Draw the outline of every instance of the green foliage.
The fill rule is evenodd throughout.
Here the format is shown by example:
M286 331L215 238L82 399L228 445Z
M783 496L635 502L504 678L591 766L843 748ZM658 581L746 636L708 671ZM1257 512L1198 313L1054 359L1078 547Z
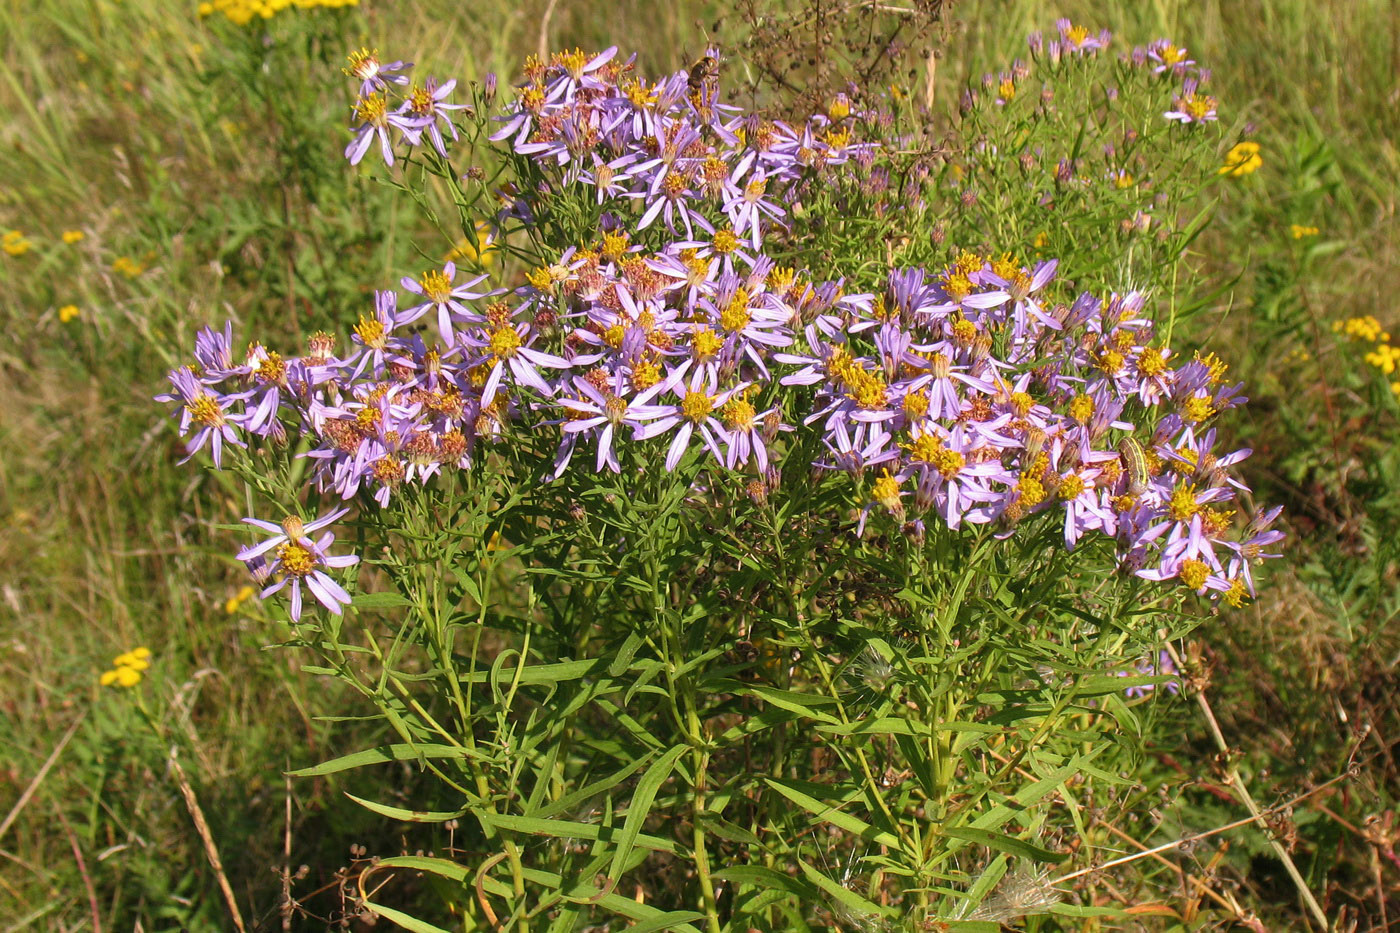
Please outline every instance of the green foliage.
M968 664L873 630L862 602L820 595L834 585L811 566L774 569L793 519L736 495L704 505L703 532L723 546L713 567L690 559L703 542L619 557L605 545L652 523L642 503L616 502L616 489L578 489L592 537L583 549L563 512L545 517L549 532L478 489L485 514L462 519L467 570L447 580L451 646L402 620L421 610L412 597L386 589L358 595L344 657L301 668L320 633L296 632L296 653L267 653L283 624L250 603L222 611L244 581L209 522L229 520L243 491L225 477L176 470L172 438L150 430L150 396L194 329L232 311L246 328L286 340L321 326L343 334L368 305L367 290L418 264L430 267L455 242L377 181L345 172L339 153L349 103L325 72L366 42L404 49L448 74L508 70L539 43L536 18L507 7L398 6L304 16L297 10L270 22L274 37L200 22L189 8L140 1L46 0L0 6L0 228L22 230L34 247L25 256L0 255L0 625L12 738L0 752L0 816L8 812L73 720L91 710L2 841L0 914L19 928L227 929L231 925L201 841L166 766L172 744L192 777L246 920L277 928L284 787L280 771L294 771L291 862L295 925L320 930L364 882L374 909L405 926L552 912L561 929L595 915L640 929L705 927L679 858L694 851L696 827L715 851L711 881L728 916L764 919L762 929L871 926L887 905L879 886L919 869L931 877L927 898L982 906L956 929L1204 928L1239 914L1202 892L1218 891L1274 929L1300 923L1294 895L1260 831L1247 826L1077 882L1049 914L1014 921L1018 894L1044 887L1045 871L1021 866L1070 852L1074 869L1087 847L1133 850L1236 822L1244 813L1212 773L1193 708L1160 695L1145 705L1080 671L1029 691L1014 677L976 687L960 682ZM857 281L898 260L944 262L961 248L1034 256L1039 232L1079 285L1161 288L1178 312L1177 341L1221 347L1253 396L1247 471L1262 500L1288 504L1290 569L1275 572L1259 606L1226 625L1211 626L1201 667L1227 734L1262 805L1285 802L1355 767L1355 777L1295 804L1296 859L1328 911L1378 923L1398 909L1385 837L1359 835L1394 808L1396 505L1394 380L1364 358L1374 343L1343 339L1332 322L1373 314L1393 332L1393 13L1382 4L961 4L934 76L922 71L904 86L910 114L928 121L907 161L929 170L927 206L872 222L841 216L841 196L811 206L803 234L823 243L823 258ZM1214 67L1225 130L1127 187L1054 185L1053 168L1076 145L1092 182L1115 165L1060 122L1036 159L1034 186L1012 155L1034 117L1038 88L964 118L1009 156L951 145L962 84L1008 67L1023 33L1063 12L1139 41L1171 33ZM966 634L967 651L997 648L1018 672L1071 663L1051 646L1018 636L1014 612L1037 595L997 561L963 565L951 550L943 564L977 576L941 638ZM642 51L647 68L684 67L703 45L685 9L564 3L540 28L555 45L600 47L619 18L662 38ZM713 704L717 721L686 747L634 821L632 806L644 775L680 746L665 691L677 648L657 639L582 637L597 612L664 625L691 659L723 671L706 682L694 671L697 704ZM949 832L887 822L875 797L894 811L938 788L938 762L956 761L972 795L949 802ZM156 729L133 713L133 697L95 686L112 655L148 643L157 655L140 686ZM880 586L910 556L885 536L831 555L852 574ZM744 775L689 801L705 753L706 774L757 751L818 773ZM714 624L646 601L648 560L702 597ZM1194 165L1163 214L1173 240L1122 229L1163 178ZM1215 179L1211 157L1246 137L1261 142L1264 166L1248 178ZM943 577L882 592L883 604L911 617L941 608ZM1084 124L1083 139L1120 140L1123 126L1146 116L1106 105ZM444 669L465 663L468 649L489 662L457 678L479 733L464 732ZM796 585L831 611L797 624L782 587ZM1063 224L1036 224L1029 191L1061 196ZM899 705L909 684L949 706L946 719ZM1035 748L1004 775L1006 747L1051 724ZM1094 619L1141 625L1115 604L1072 607ZM897 791L882 787L882 763L919 765ZM783 845L792 861L738 865L739 857ZM576 595L557 573L567 557L593 589ZM486 820L425 824L473 801ZM382 710L326 673L387 693ZM387 858L344 858L351 840ZM609 880L670 879L642 892ZM432 203L444 218L458 218L449 194ZM918 844L952 853L931 868ZM476 553L499 530L506 549ZM342 791L379 806L377 813L345 801ZM1085 743L1114 743L1086 762ZM388 588L392 566L365 580ZM62 243L62 229L82 229L81 242Z

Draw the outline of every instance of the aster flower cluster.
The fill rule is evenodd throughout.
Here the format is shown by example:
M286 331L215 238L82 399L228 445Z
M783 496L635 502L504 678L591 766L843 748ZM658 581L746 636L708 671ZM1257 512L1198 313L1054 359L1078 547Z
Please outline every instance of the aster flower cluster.
M394 145L396 141L411 148L421 145L425 133L436 152L445 159L448 153L446 138L457 140L457 131L452 119L453 112L466 109L468 105L448 103L448 98L457 85L455 79L440 83L430 76L421 84L411 82L406 73L413 65L402 61L380 62L377 51L363 49L350 54L344 73L360 82L353 110L353 136L344 153L352 165L358 164L377 140L385 164L394 165Z
M639 232L661 221L670 233L706 241L730 254L736 241L758 249L766 224L782 224L789 204L801 195L801 182L875 148L856 139L857 115L843 97L799 127L754 116L718 100L718 82L711 75L681 71L653 84L635 73L633 60L618 61L614 47L592 57L578 51L556 54L547 65L532 57L526 64L525 80L493 140L508 141L513 151L544 169L554 186L581 182L595 189L597 201L619 216L639 215L633 229ZM530 218L533 193L524 191L511 207L516 216ZM718 62L718 51L708 50L703 61Z
M194 365L171 372L170 394L189 453L208 447L217 468L226 446L299 437L317 493L385 507L408 486L481 463L486 449L527 431L549 449L538 473L679 471L711 486L741 484L759 501L780 487L782 474L843 474L860 513L859 534L873 519L920 541L930 527L992 526L1009 536L1039 515L1050 515L1069 549L1089 535L1111 539L1124 571L1240 603L1253 591L1252 566L1283 535L1267 527L1278 511L1266 513L1240 536L1230 506L1244 486L1230 469L1250 452L1220 450L1212 420L1244 401L1214 355L1180 361L1156 341L1142 293L1054 301L1057 265L963 253L944 269L894 268L873 293L777 264L765 251L765 237L783 224L785 201L820 171L867 151L830 112L796 131L717 103L714 87L683 72L650 86L607 53L590 58L578 53L533 66L497 137L555 181L583 182L607 211L588 241L564 249L509 291L447 263L378 293L343 352L331 334L314 334L303 357L286 358L256 342L235 360L231 326L198 334ZM343 508L307 525L247 520L273 536L240 554L270 593L290 584L294 617L300 613L302 585L333 612L350 598L325 572L356 560L328 555L331 537L309 537L343 515ZM528 223L537 206L518 194L503 213ZM366 82L394 81L397 64L364 76Z
M1217 119L1217 100L1201 90L1210 78L1210 70L1199 67L1185 49L1165 37L1138 47L1122 57L1132 67L1150 69L1153 74L1181 81L1168 110L1162 114L1166 119L1186 124L1213 122ZM1048 39L1040 32L1032 33L1027 42L1033 58L1056 65L1070 58L1095 56L1109 48L1112 36L1107 30L1094 34L1085 26L1073 24L1066 18L1056 22L1056 35ZM990 84L998 90L997 103L1002 105L1013 96L1023 74L1002 74L999 80Z

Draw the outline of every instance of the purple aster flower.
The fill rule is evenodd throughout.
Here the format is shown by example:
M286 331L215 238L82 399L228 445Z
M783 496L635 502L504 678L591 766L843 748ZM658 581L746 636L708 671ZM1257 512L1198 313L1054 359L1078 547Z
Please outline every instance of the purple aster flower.
M202 381L209 385L216 384L235 372L232 354L232 321L225 323L224 331L220 333L209 327L202 328L196 335L195 350L195 358L198 364Z
M569 360L534 349L530 344L533 340L532 327L529 323L504 321L485 330L463 335L464 346L487 351L479 362L490 367L481 395L481 405L491 405L507 370L516 384L528 386L547 398L553 395L555 389L539 372L540 368L567 370L572 366Z
M1165 118L1187 124L1201 124L1217 120L1217 101L1213 96L1197 93L1198 81L1194 78L1187 78L1184 83L1182 92L1173 100L1173 109L1162 114Z
M569 412L561 427L564 436L555 463L555 476L560 475L567 466L578 438L582 434L596 434L598 447L595 470L601 472L605 465L614 473L621 471L615 448L616 436L623 428L631 428L635 437L644 425L637 409L643 410L654 396L670 390L685 372L681 368L669 378L630 398L627 375L621 370L616 371L609 386L601 389L587 378L576 375L572 381L578 397L560 397L557 402Z
M458 139L458 133L452 121L451 111L468 109L467 105L444 103L446 98L456 86L456 80L450 80L438 87L436 79L429 78L423 87L413 87L406 96L400 111L419 132L426 131L433 146L442 157L447 158L446 146L439 124L445 127L454 142Z
M389 110L386 95L381 92L373 92L358 99L354 107L354 116L358 125L354 128L355 135L344 152L351 165L357 165L363 158L373 141L378 136L382 155L387 165L393 166L394 161L393 148L389 133L391 127L399 131L401 137L412 146L419 145L421 129L409 116L399 112Z
M216 469L221 467L222 445L227 442L241 447L246 446L234 430L235 426L242 427L243 418L229 412L232 403L244 399L246 395L224 395L211 393L189 367L170 371L168 378L174 388L173 392L155 397L157 401L181 403L180 416L180 436L185 436L195 429L186 446L188 456L182 462L186 462L207 443Z
M1196 63L1188 58L1186 49L1176 45L1164 38L1152 42L1146 49L1147 58L1156 63L1152 69L1154 74L1162 74L1169 71L1178 76L1185 75L1188 68Z
M252 566L271 551L272 557L264 571L269 577L280 574L282 578L264 589L260 595L264 598L291 584L290 614L293 621L299 621L302 609L302 589L303 582L314 597L331 612L338 616L351 601L349 594L321 568L344 568L358 563L360 557L353 555L332 556L327 552L334 539L334 534L328 531L315 541L309 536L347 514L348 509L340 509L308 523L291 515L280 524L246 517L244 522L255 526L272 535L266 541L239 550L237 558Z
M376 50L362 49L348 55L348 66L343 70L347 75L360 80L359 96L364 97L377 92L388 92L390 84L403 86L409 83L408 77L400 73L412 67L411 63L400 61L381 63Z
M713 415L749 384L743 383L721 392L717 390L717 375L708 367L697 367L690 375L689 381L682 386L672 377L671 389L678 399L675 403L640 406L634 410L638 418L650 422L637 433L637 439L646 440L676 428L665 463L666 471L673 471L679 463L693 434L699 432L705 446L718 462L725 462L725 457L720 440L725 434L725 427Z
M412 323L432 310L436 312L439 331L444 341L452 343L454 339L453 321L480 323L486 320L484 315L468 308L464 303L503 293L503 290L476 291L475 288L489 277L483 274L462 283L454 283L456 270L455 262L447 261L441 270L430 270L417 279L403 277L400 284L406 290L423 298L420 302L399 312L394 324L400 326Z

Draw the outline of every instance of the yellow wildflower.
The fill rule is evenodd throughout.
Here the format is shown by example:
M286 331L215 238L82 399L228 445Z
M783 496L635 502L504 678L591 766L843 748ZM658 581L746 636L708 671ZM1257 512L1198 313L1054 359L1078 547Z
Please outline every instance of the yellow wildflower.
M121 256L114 260L111 266L112 271L120 274L129 279L133 279L142 274L145 270L144 266L125 256Z
M1259 154L1260 148L1258 143L1251 141L1243 141L1233 146L1226 156L1224 164L1218 169L1218 174L1233 177L1241 177L1253 173L1262 166L1262 158Z
M475 226L476 246L472 245L472 238L464 236L444 257L444 261L454 261L465 260L484 267L492 264L497 247L491 235L490 226L484 222L478 222Z
M73 244L79 242L85 238L85 234L79 230L64 230L61 235L62 241L66 244Z
M69 323L80 315L80 310L76 305L70 304L59 308L57 313L60 321L63 323Z
M1366 315L1333 322L1331 327L1334 332L1343 333L1349 338L1375 343L1388 343L1390 339L1390 334L1384 330L1378 319L1372 315Z
M28 252L33 244L18 230L10 230L0 237L0 249L12 256L21 256Z
M1400 347L1393 346L1387 343L1380 343L1372 351L1367 353L1364 358L1367 363L1380 369L1382 373L1388 376L1395 373L1400 364Z
M117 656L113 661L113 668L103 673L99 679L100 686L114 686L122 688L134 687L142 678L142 672L149 668L151 653L149 649L143 646Z
M1316 236L1321 232L1317 226L1305 226L1293 223L1290 227L1290 234L1292 238L1296 240Z
M235 595L227 600L224 605L224 610L226 614L234 614L241 606L245 602L255 594L256 590L251 585L244 585Z

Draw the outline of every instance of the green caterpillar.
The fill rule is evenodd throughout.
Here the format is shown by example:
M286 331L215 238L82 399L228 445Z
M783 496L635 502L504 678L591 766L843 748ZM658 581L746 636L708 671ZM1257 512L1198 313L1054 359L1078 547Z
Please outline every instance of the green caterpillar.
M1133 496L1139 496L1145 491L1148 479L1148 466L1145 452L1137 440L1131 437L1124 437L1117 443L1117 449L1123 464L1127 472L1129 480L1128 493Z

